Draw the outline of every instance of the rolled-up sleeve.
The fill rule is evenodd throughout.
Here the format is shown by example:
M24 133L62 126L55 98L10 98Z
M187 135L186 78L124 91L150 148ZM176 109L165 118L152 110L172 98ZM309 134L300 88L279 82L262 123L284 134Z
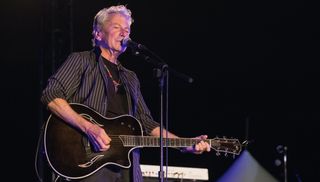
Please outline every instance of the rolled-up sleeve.
M146 104L141 92L140 88L140 84L138 81L137 94L137 113L139 120L143 123L144 127L145 130L148 135L150 135L151 131L160 125L158 122L154 121L154 120L148 107Z
M41 102L46 105L50 102L56 98L61 98L67 100L76 90L81 81L81 80L82 64L81 59L79 55L75 53L71 53L66 60L50 78L49 78L46 86L42 92L41 98Z

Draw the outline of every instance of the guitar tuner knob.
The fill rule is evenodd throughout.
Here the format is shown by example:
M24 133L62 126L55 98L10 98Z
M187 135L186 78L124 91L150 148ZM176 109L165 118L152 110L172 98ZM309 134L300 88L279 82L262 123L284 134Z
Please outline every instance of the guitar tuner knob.
M228 157L228 153L225 153L224 156L227 157Z
M218 152L216 152L216 156L219 156L222 155Z

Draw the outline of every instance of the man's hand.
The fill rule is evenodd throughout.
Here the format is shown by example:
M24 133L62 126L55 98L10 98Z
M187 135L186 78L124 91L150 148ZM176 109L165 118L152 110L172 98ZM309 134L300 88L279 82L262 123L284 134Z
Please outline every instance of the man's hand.
M91 144L92 144L95 151L105 151L109 149L110 147L111 138L108 136L104 129L95 124L92 124L86 131L86 133L89 139Z
M197 137L194 139L199 139L199 142L196 144L192 146L184 148L180 151L185 152L187 152L197 154L201 154L206 151L209 152L210 152L211 149L209 144L207 142L203 141L209 137L206 135L202 135Z

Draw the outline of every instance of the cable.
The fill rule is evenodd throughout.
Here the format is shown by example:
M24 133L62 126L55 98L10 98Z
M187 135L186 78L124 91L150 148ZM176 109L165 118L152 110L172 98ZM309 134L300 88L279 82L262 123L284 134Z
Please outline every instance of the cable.
M37 177L40 182L43 182L43 180L40 175L39 173L38 166L38 160L39 150L41 142L41 139L43 135L43 126L40 131L40 133L37 144L35 155L35 170Z

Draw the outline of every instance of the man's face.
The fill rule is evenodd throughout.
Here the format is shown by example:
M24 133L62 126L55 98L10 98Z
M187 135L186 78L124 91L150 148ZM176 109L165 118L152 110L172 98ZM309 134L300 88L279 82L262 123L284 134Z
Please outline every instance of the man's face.
M124 16L120 14L115 14L111 16L110 21L105 24L101 32L101 36L103 43L104 47L108 48L116 52L124 52L126 48L121 45L121 40L122 42L123 38L128 37L130 33L130 20Z

